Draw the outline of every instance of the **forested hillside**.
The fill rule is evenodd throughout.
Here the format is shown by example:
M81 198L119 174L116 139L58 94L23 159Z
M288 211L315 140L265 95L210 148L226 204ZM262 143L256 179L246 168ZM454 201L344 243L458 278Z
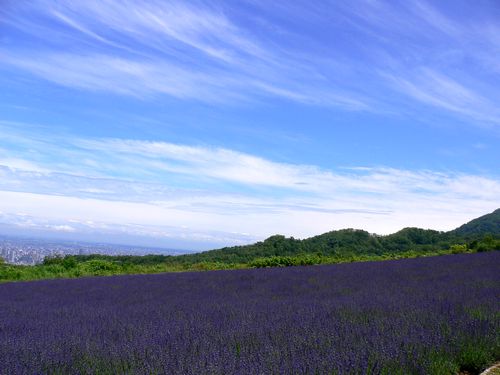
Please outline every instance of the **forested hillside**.
M452 246L461 245L470 250L482 250L498 248L500 237L500 208L495 211L474 220L452 231L444 232L414 228L406 228L392 234L384 236L369 233L363 230L347 229L333 231L302 240L290 238L280 235L274 235L265 240L251 245L230 247L193 254L170 257L181 263L202 262L247 263L257 258L276 256L292 256L300 254L312 254L340 258L370 255L395 254L411 251L418 253L432 252L450 249Z

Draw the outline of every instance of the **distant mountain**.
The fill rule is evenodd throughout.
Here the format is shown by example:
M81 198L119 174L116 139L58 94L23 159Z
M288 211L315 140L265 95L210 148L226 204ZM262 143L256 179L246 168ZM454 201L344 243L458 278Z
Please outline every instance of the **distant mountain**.
M452 234L457 236L461 236L471 238L479 236L483 236L487 234L491 234L493 236L500 236L500 209L498 209L493 212L489 214L484 215L469 222L450 232Z

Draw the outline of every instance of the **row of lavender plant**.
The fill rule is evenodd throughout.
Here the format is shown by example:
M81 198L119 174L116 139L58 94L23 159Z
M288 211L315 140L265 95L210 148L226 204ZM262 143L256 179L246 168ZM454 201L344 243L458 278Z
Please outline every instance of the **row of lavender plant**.
M0 374L225 374L453 374L461 368L474 372L499 357L500 305L500 252L455 255L407 260L289 268L107 277L0 284Z

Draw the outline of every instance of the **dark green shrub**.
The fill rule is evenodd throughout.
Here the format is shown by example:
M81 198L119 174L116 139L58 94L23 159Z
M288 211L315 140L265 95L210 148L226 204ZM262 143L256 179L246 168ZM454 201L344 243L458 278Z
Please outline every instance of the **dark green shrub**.
M63 258L62 262L62 266L66 269L71 269L77 267L78 264L76 260L73 256L67 256Z
M458 360L461 371L466 371L472 373L479 373L487 367L491 363L495 360L492 355L492 348L485 344L479 343L470 343L465 345L464 346L460 353Z
M271 267L279 267L298 266L320 264L323 258L315 254L300 254L296 256L274 256L259 258L252 260L249 264L250 267L258 268Z
M62 265L63 263L64 258L63 257L59 255L54 255L56 256L48 256L44 258L43 263L45 265Z

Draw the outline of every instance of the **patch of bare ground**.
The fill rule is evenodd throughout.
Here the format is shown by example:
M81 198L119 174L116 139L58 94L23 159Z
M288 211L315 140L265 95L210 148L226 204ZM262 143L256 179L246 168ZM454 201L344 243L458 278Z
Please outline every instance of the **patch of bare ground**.
M493 365L479 374L480 375L500 375L500 362L497 362L497 363ZM475 375L476 373L463 370L464 371L460 371L457 375Z
M500 362L497 362L496 364L487 369L479 375L500 375Z

